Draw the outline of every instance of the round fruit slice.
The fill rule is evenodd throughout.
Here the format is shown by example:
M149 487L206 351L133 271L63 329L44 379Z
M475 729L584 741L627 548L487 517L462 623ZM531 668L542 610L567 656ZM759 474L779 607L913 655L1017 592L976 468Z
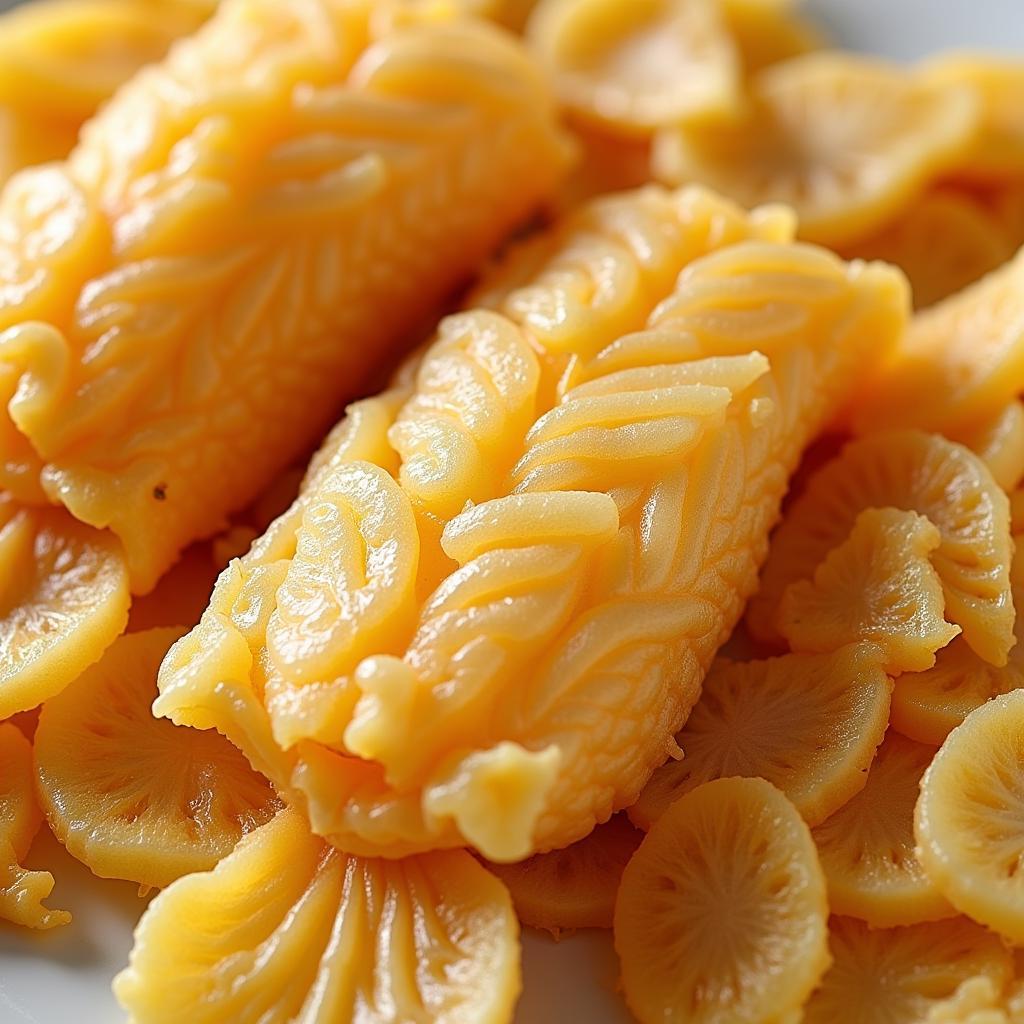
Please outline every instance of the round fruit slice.
M963 981L979 975L990 977L1000 988L1010 979L1012 956L997 937L965 918L886 929L870 929L864 922L848 917L833 917L830 923L830 946L834 961L823 982L805 1006L802 1024L921 1024L931 1007L952 996Z
M852 642L873 641L883 652L883 664L890 674L928 669L935 663L935 652L949 643L961 631L943 619L944 599L942 584L928 557L941 545L940 531L922 515L891 508L865 510L858 516L849 537L827 555L814 572L813 579L793 583L785 590L779 612L780 630L794 651L826 652Z
M1024 943L1024 724L1024 690L997 697L971 713L948 737L924 776L915 813L915 831L920 861L934 883L958 909L1017 943Z
M998 484L1008 492L1017 487L1024 478L1024 404L1018 399L1013 399L997 412L971 427L957 433L952 439L964 444L976 453L988 466Z
M4 722L0 726L0 918L31 928L47 929L70 922L72 916L65 911L51 911L41 903L52 891L55 881L49 872L27 871L21 864L42 821L42 815L35 798L31 743L17 727Z
M233 848L238 838L268 820L279 805L269 784L249 767L242 754L218 733L180 727L153 717L149 708L157 694L156 676L163 656L181 631L161 629L126 635L114 643L101 660L43 709L34 741L40 798L51 828L70 853L100 876L133 880L145 885L162 887L186 873L208 869Z
M629 133L640 134L695 118L719 117L735 113L741 101L739 62L716 0L632 0L627 5L617 0L541 0L527 26L527 40L534 53L550 72L562 103L579 115Z
M129 603L128 578L119 542L110 534L78 523L68 513L57 509L19 509L10 499L0 495L0 719L34 707L57 693L97 659L125 628Z
M812 831L828 885L830 909L835 913L858 917L877 927L913 924L955 916L956 912L926 876L914 853L913 816L921 778L936 750L893 733L888 734L869 770L865 787L845 805Z
M614 929L626 1000L641 1024L739 1024L787 1019L802 1005L828 966L825 884L808 827L782 793L764 779L729 779L711 781L680 798L656 821L625 870L616 903Z
M835 246L867 236L897 214L931 177L957 160L969 142L976 118L974 99L966 89L933 86L882 62L843 53L810 54L767 69L753 80L750 114L729 122L669 129L657 137L653 161L655 174L669 182L699 181L749 207L768 201L785 202L795 209L804 238Z
M870 645L854 645L828 655L792 654L767 660L744 662L716 661L706 680L702 695L676 739L683 753L682 759L669 761L655 772L628 815L638 827L648 829L676 799L712 779L731 776L762 777L781 789L811 825L824 820L862 788L870 765L887 727L891 683L879 664L880 650Z
M130 964L114 981L114 993L135 1024L222 1024L256 1024L429 1021L441 1024L507 1024L520 988L518 927L508 894L499 881L464 851L444 851L389 862L344 855L313 836L297 812L286 810L240 842L237 848L211 871L184 877L152 901L137 929Z
M564 930L583 928L612 928L616 894L623 871L643 837L622 813L596 828L588 837L565 848L534 856L516 864L488 864L488 868L509 888L518 918L524 925L549 931L556 937Z
M1009 525L1009 501L986 466L973 452L940 436L910 430L875 433L847 444L840 455L818 472L792 506L776 533L761 579L761 587L749 604L748 623L756 639L770 641L777 638L776 617L782 596L789 584L811 578L817 566L848 537L858 515L865 509L890 507L921 513L937 527L942 541L929 559L942 580L947 618L961 626L968 645L991 664L1004 665L1013 642L1014 610L1010 591L1009 570L1012 548Z

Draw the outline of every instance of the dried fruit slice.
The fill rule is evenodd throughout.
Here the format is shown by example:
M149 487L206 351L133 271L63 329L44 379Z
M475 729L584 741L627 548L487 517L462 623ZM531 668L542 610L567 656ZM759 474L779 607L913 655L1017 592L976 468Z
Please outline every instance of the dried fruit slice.
M914 817L919 859L933 882L958 909L1017 943L1024 942L1024 725L1024 690L999 696L971 713L947 738L923 778Z
M795 10L795 4L786 2L779 3L763 0L719 0L727 29L737 49L743 71L748 77L768 66L788 60L822 47L825 41L820 30L799 16Z
M119 542L109 534L78 523L64 510L20 508L0 493L0 719L34 707L55 694L98 659L125 627L129 607L128 578Z
M755 638L767 641L777 639L776 618L781 598L789 584L811 578L817 565L848 536L858 515L865 509L890 507L921 513L938 528L942 541L930 558L943 584L946 616L961 627L968 645L992 664L1005 664L1013 639L1014 614L1008 572L1012 550L1009 528L1009 502L983 462L966 448L935 435L909 430L876 433L849 443L837 457L814 476L777 531L762 574L760 591L750 601L748 623Z
M951 917L957 913L923 871L914 853L913 817L921 777L933 758L936 748L919 744L891 732L879 748L863 789L829 818L812 830L828 885L830 909L835 913L860 918L874 927L905 925Z
M579 115L627 132L642 134L690 119L714 118L735 113L741 101L739 66L736 52L722 18L717 0L634 0L626 5L616 0L541 0L527 24L527 39L534 53L553 75L556 91L564 104Z
M1024 478L1024 404L1018 399L1013 399L995 413L967 429L952 435L952 439L964 444L978 454L989 467L997 483L1006 491L1012 491Z
M160 629L120 637L99 662L44 707L34 741L41 802L52 830L69 851L99 876L129 879L158 888L189 872L209 869L234 846L238 838L268 820L278 805L270 785L250 768L241 753L219 734L175 726L153 717L149 707L157 694L156 677L160 662L180 630Z
M654 773L635 805L629 809L630 819L640 828L648 829L677 798L712 779L731 776L762 777L781 789L811 825L824 820L864 786L865 773L886 730L892 684L879 664L880 651L872 645L854 645L833 653L821 655L792 654L762 661L730 662L719 658L706 679L702 695L676 739L683 757L666 763Z
M788 1019L803 1003L828 966L825 885L808 828L791 803L765 779L715 779L682 797L655 823L624 872L615 910L615 945L620 957L626 1001L641 1023L738 1024Z
M750 114L733 122L665 130L656 140L653 164L656 175L667 182L698 181L748 206L774 200L790 204L797 212L802 237L836 246L867 236L894 216L933 175L956 160L969 141L975 122L975 106L968 90L935 87L882 62L845 54L810 54L767 69L753 80Z
M935 652L949 643L961 630L943 619L944 599L942 582L928 558L942 544L939 530L921 514L890 508L870 508L859 514L848 538L828 554L815 570L813 579L794 582L784 592L778 615L780 630L794 651L826 652L857 641L870 641L881 647L885 669L891 674L928 669L935 663Z
M622 873L643 837L624 814L618 814L597 828L587 837L565 848L538 855L516 864L488 864L489 869L508 887L519 919L524 925L549 931L556 936L563 930L583 928L612 928L614 904Z
M830 923L830 948L835 961L804 1009L803 1024L919 1024L932 1006L954 994L961 982L978 975L989 976L1001 988L1011 976L1012 957L997 937L965 918L886 929L870 929L864 922L848 917L833 917Z
M52 891L55 881L49 872L29 871L20 866L43 818L35 798L31 743L14 724L0 723L0 918L32 928L47 929L70 922L71 916L65 911L51 911L41 903Z
M114 981L115 994L134 1024L178 1024L185 1018L197 1024L271 1024L358 1021L368 1024L427 1020L441 1024L504 1024L510 1019L520 983L518 927L506 889L465 851L432 853L397 861L369 860L343 855L312 835L296 811L286 810L248 837L211 871L182 878L153 901L137 927L130 964Z
M1011 1024L1005 1008L1003 994L990 976L980 975L964 981L952 996L930 1007L923 1024ZM1018 1019L1013 1017L1012 1024L1017 1024Z

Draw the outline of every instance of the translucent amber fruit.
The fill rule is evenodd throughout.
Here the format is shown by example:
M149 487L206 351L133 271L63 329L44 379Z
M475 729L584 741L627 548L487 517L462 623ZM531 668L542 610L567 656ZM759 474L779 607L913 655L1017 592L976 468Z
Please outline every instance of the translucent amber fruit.
M615 900L622 873L643 837L622 813L599 826L587 837L563 849L537 855L516 864L488 864L489 868L509 889L517 915L524 925L549 931L557 937L561 931L583 928L612 928Z
M767 66L785 61L822 47L825 39L819 30L801 17L795 10L796 4L769 0L719 0L727 29L737 49L743 71L747 75L753 75Z
M807 825L780 791L762 779L720 779L701 786L677 800L653 826L625 870L615 909L615 945L621 961L623 986L627 1002L641 1024L738 1024L792 1019L828 966L825 884Z
M1000 989L1008 981L1012 968L1011 955L997 937L965 918L893 928L872 929L860 920L835 916L830 923L830 948L835 961L804 1009L803 1024L919 1024L933 1006L952 996L966 979L982 975L990 977Z
M739 62L716 0L633 0L628 5L612 0L540 0L527 25L527 40L538 59L550 70L560 99L575 113L626 132L642 134L687 120L733 115L741 102Z
M961 631L943 619L944 599L942 581L929 559L942 543L940 532L924 515L892 508L869 508L859 514L848 538L830 552L815 570L812 579L792 583L784 592L778 615L779 629L794 651L828 652L848 643L868 641L880 646L885 670L892 674L929 669L935 662L935 652L948 644Z
M1024 783L1024 690L999 696L970 713L961 725L949 734L924 777L914 817L919 859L933 882L958 909L1017 943L1024 943Z
M34 707L55 694L98 659L125 627L129 607L128 578L121 547L114 537L76 522L64 510L20 508L0 493L0 719Z
M199 1024L285 1024L296 1021L319 1024L347 1021L376 1024L429 1020L438 1024L508 1024L520 986L518 927L507 891L488 871L463 851L439 852L399 861L366 860L341 854L310 834L300 816L289 809L247 837L212 870L180 879L151 903L137 929L129 966L114 981L114 992L134 1024L179 1024L184 1018Z
M31 742L12 724L0 722L0 918L35 929L47 929L70 922L71 917L67 912L48 910L42 902L53 891L54 879L48 872L27 870L20 866L43 819L35 797Z
M127 630L133 632L170 626L189 627L198 622L209 602L218 574L218 562L209 543L203 542L189 547L171 569L162 576L155 589L146 595L132 599Z
M891 508L917 512L939 529L940 543L929 557L943 585L946 618L961 627L968 645L995 666L1005 664L1013 639L1014 610L1008 573L1012 554L1008 500L983 462L968 449L936 435L908 430L874 433L846 445L840 456L821 469L789 508L785 520L775 535L758 591L749 604L748 623L755 638L770 641L778 636L776 629L781 598L791 583L810 579L818 565L848 537L861 511L874 508Z
M922 870L914 851L913 817L921 777L935 755L935 747L918 744L890 731L870 767L864 788L830 817L812 830L828 885L830 909L835 913L860 918L873 927L905 925L951 917L957 914Z
M1008 492L1014 490L1024 478L1024 404L1018 399L1013 399L1000 409L977 423L954 434L951 439L961 442L978 454L988 466L998 484Z
M763 777L783 791L810 825L826 819L863 787L866 773L887 726L892 684L879 665L880 650L870 645L855 645L824 656L792 654L762 661L741 662L717 661L706 679L702 694L676 740L683 755L657 769L629 813L630 819L641 828L649 828L672 802L708 780L730 776Z
M668 129L656 139L653 166L658 177L669 182L698 181L750 206L769 201L786 202L797 212L802 237L835 246L867 236L902 209L930 179L961 156L975 126L975 105L968 90L931 86L909 74L880 62L846 54L810 54L766 69L753 81L750 112L732 122Z
M120 637L98 663L44 707L34 741L41 802L52 830L70 852L100 876L129 879L150 886L164 887L183 874L209 869L234 846L240 837L268 820L278 805L269 784L252 770L239 752L219 734L178 727L153 717L149 708L156 694L156 669L178 630L160 629Z

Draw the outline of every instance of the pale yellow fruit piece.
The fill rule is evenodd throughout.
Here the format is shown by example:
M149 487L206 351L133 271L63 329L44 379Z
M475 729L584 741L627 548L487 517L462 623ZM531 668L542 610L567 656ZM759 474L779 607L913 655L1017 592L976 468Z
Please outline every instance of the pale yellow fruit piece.
M1000 989L1011 977L1012 956L997 937L964 917L903 927L872 929L857 919L834 916L830 922L830 949L835 962L805 1007L801 1024L920 1024L932 1007L953 995L964 981L976 976L988 976Z
M961 442L978 454L988 466L998 484L1008 492L1013 491L1024 479L1024 402L1015 398L996 411L977 423L952 435L952 439Z
M575 114L628 134L648 134L657 128L684 122L733 115L742 102L739 60L716 0L632 0L628 5L614 0L540 0L527 23L526 38L531 50L551 74L561 102Z
M956 908L1020 945L1024 939L1024 804L1024 690L999 696L971 712L960 726L950 732L924 777L915 813L915 829L919 859L933 882Z
M557 184L568 154L544 78L512 35L471 18L417 22L370 39L369 4L360 0L224 0L209 23L132 81L89 123L68 162L21 174L0 203L0 265L5 268L0 330L0 440L8 452L0 486L40 489L89 525L110 528L124 543L135 593L149 590L187 544L224 528L228 514L246 507L275 476L320 438L340 404Z
M738 52L742 69L746 75L754 75L765 67L791 59L825 46L825 38L820 29L803 18L796 10L797 4L770 0L718 0L729 33Z
M34 791L34 774L31 741L16 727L9 723L0 723L0 919L36 929L47 929L68 923L72 917L65 911L53 911L44 906L42 901L51 894L55 880L49 872L25 870L21 864L42 821L42 816Z
M156 672L167 648L180 633L177 629L159 629L122 636L91 669L45 705L34 739L40 799L52 831L71 853L99 876L128 879L159 888L190 872L209 869L232 849L239 838L269 820L279 805L269 783L250 768L241 753L219 734L180 727L153 717L149 708L156 694Z
M128 577L119 543L113 536L77 522L62 509L22 508L0 492L0 718L30 709L56 694L94 662L125 628L129 606Z
M287 809L247 838L212 870L184 877L152 901L136 930L130 964L114 981L114 992L133 1024L177 1024L185 1018L200 1024L291 1024L334 1024L341 1021L381 1024L428 1021L438 1024L508 1024L520 986L518 927L507 891L488 871L463 851L438 852L398 861L367 860L341 854L310 834L299 813Z
M913 817L921 777L935 755L935 747L913 742L891 731L879 748L861 791L830 817L812 830L828 885L830 909L835 913L860 918L874 928L906 925L952 917L956 912L922 870L914 851Z
M965 980L951 997L932 1006L924 1020L924 1024L1011 1024L1011 1020L1016 1024L1016 1018L1010 1018L1005 1008L1002 994L992 978L981 975Z
M749 113L731 122L666 129L656 140L653 163L656 176L670 183L697 180L748 206L773 200L790 204L797 213L802 237L833 246L849 243L881 227L922 190L926 183L956 160L969 142L976 120L975 104L969 90L931 86L909 73L878 61L848 54L810 54L766 69L752 81Z
M589 836L565 848L537 855L515 864L487 864L489 868L509 889L517 915L524 925L549 931L557 938L562 931L584 928L612 928L616 895L623 871L644 836L623 814L617 814L607 822L597 826Z
M866 509L890 508L916 512L925 517L939 530L940 543L929 558L943 585L946 618L962 628L964 638L974 651L993 665L1004 665L1013 642L1014 609L1008 573L1012 554L1008 500L981 459L967 448L934 434L905 430L873 433L849 443L837 457L816 473L802 494L789 506L785 520L773 537L771 552L762 573L760 589L751 601L747 621L755 638L767 641L776 640L780 600L790 584L810 579L820 563L848 537L858 516Z
M810 580L797 581L785 589L778 613L779 629L794 651L829 652L845 644L866 641L881 647L883 665L890 674L928 669L935 663L936 651L946 646L961 630L943 619L944 601L942 581L929 559L943 541L938 529L923 515L893 508L868 508L859 514L847 539L827 554Z
M860 790L887 725L892 684L880 665L880 650L872 645L856 645L823 655L791 654L773 659L745 662L717 661L705 681L702 694L676 740L682 755L657 769L629 813L630 819L641 828L649 828L675 799L712 779L732 776L763 777L784 792L811 826L827 818Z
M792 1020L829 965L826 888L808 827L782 793L763 779L732 779L711 781L678 799L651 829L624 872L615 910L615 945L621 961L623 988L628 1004L641 1024L761 1024Z

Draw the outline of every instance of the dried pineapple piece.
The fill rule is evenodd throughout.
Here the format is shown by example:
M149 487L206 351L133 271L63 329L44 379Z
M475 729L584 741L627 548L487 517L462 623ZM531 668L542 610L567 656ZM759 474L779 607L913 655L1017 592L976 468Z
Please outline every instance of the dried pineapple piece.
M807 826L784 795L763 779L733 779L711 781L678 799L653 826L624 872L615 910L615 945L621 959L623 986L627 1002L641 1024L735 1024L791 1020L828 967L825 885Z
M972 96L966 89L933 86L882 62L847 54L810 54L767 69L753 80L750 113L734 122L667 129L656 138L653 164L656 176L669 183L697 180L748 206L769 201L787 202L797 212L802 237L836 247L873 233L910 201L931 178L956 161L969 143L977 118Z
M997 937L965 918L886 929L873 929L853 918L833 917L830 923L830 948L835 961L804 1009L802 1024L920 1024L932 1007L951 996L964 980L984 974L1000 988L1008 981L1013 966L1010 954Z
M771 0L719 0L727 29L737 49L744 74L751 76L771 65L795 58L825 45L825 39L820 30L801 17L795 10L796 4Z
M983 462L968 449L936 435L908 430L874 433L847 444L840 456L821 469L790 507L785 520L775 535L757 594L751 599L747 621L754 637L767 641L775 640L779 601L791 583L809 579L827 555L847 538L859 513L868 508L891 508L913 511L927 517L938 530L942 541L930 558L944 588L946 617L961 627L966 643L993 665L1004 665L1013 642L1014 611L1008 573L1012 553L1008 500Z
M129 604L128 581L119 544L113 537L74 521L64 510L22 508L0 492L0 719L31 708L57 693L97 659L125 628Z
M1008 1016L1004 1005L1003 994L990 976L980 975L963 981L952 996L932 1006L924 1020L924 1024L1017 1024L1019 1018Z
M505 887L463 851L433 853L401 861L375 861L346 856L311 835L298 812L286 810L251 835L211 871L183 877L153 901L137 927L130 964L114 981L114 992L134 1024L178 1024L185 1017L199 1024L284 1024L299 1020L312 1024L347 1021L381 1024L428 1020L440 1024L504 1024L509 1021L520 986L518 927Z
M31 743L14 724L0 722L0 918L32 928L47 929L68 923L72 916L65 911L51 911L41 903L53 891L54 879L49 872L27 870L20 866L43 819L35 795Z
M181 728L153 717L149 708L156 694L155 675L168 646L181 634L178 629L157 629L121 637L100 661L44 707L35 736L35 752L40 799L52 830L69 851L99 876L129 879L147 886L163 887L188 872L210 869L233 848L239 838L267 821L279 806L271 788L219 734Z
M935 747L918 744L890 731L869 770L864 788L829 818L812 830L828 885L830 908L834 913L856 917L875 927L907 925L955 916L955 910L932 883L917 860L914 850L913 817L921 777L934 756Z
M0 263L11 267L10 301L1 304L0 365L1 435L21 434L23 458L5 472L66 506L83 522L112 529L124 543L135 592L146 592L188 542L222 528L227 513L246 506L276 474L320 435L336 409L409 326L427 312L555 185L567 153L543 79L513 38L486 23L464 20L419 22L376 40L368 39L369 5L361 0L226 0L209 24L132 82L88 127L68 163L22 175L0 208ZM44 242L70 224L71 239L58 251Z
M647 830L674 800L710 779L733 776L762 777L781 789L811 826L826 819L860 790L887 725L892 682L879 667L880 649L868 644L851 646L827 655L793 654L761 661L732 662L719 658L706 678L702 694L676 740L682 753L681 760L671 760L655 771L638 800L628 811L631 821Z
M794 651L829 652L849 643L868 641L882 648L884 669L891 674L928 669L935 663L935 653L960 633L960 628L943 620L943 584L929 558L943 543L940 532L924 515L892 508L869 508L858 514L848 539L832 550L816 568L812 579L794 582L785 589L778 614L779 629Z
M964 444L978 454L990 469L997 483L1008 492L1014 490L1024 479L1024 402L1014 398L993 414L967 429L952 435L952 439Z
M970 713L961 725L950 733L924 776L915 813L915 830L919 859L932 881L955 907L1018 944L1024 942L1024 885L1021 867L1024 862L1024 828L1021 824L1024 799L1024 690L999 696Z

